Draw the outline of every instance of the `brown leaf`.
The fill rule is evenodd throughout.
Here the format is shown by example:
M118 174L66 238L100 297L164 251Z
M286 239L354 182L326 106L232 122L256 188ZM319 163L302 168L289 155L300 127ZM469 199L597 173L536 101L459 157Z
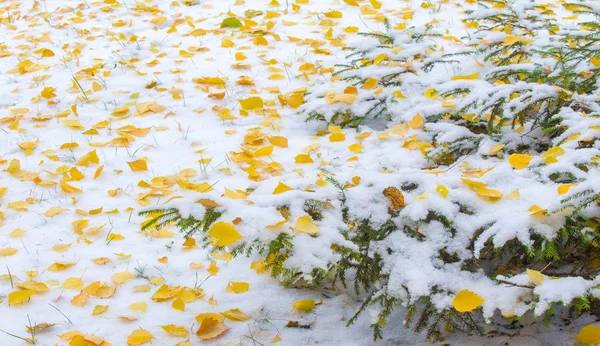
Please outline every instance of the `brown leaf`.
M313 326L309 323L301 323L298 321L288 321L288 322L285 327L290 328L296 328L307 329L311 329L312 327Z
M33 326L26 326L28 332L32 334L36 334L47 330L51 328L57 324L40 323Z
M395 187L391 186L384 189L383 194L389 199L392 204L392 209L395 210L405 207L405 202L404 197L402 192Z

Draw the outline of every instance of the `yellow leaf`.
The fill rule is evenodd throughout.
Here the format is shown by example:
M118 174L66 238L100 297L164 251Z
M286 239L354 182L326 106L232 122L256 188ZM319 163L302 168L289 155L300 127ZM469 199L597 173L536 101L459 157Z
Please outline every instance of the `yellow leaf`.
M385 188L383 192L384 196L388 198L388 199L392 204L392 208L393 210L397 210L406 206L406 205L403 193L400 190L393 186L388 186L390 187Z
M258 261L253 261L250 266L250 268L256 272L258 274L264 273L266 270L266 261L264 260L256 260Z
M557 189L558 194L562 195L568 193L571 187L576 186L578 185L576 184L562 184L564 185L560 185Z
M172 324L168 324L170 325L164 325L160 326L163 330L169 334L169 335L177 337L185 337L187 336L189 332L187 331L185 327Z
M210 241L213 246L218 246L220 247L229 245L243 238L234 226L226 222L218 222L213 225L210 230L208 236L209 234Z
M241 106L243 110L263 109L263 101L261 97L255 96L256 97L252 97L245 99L238 100Z
M274 147L273 145L269 145L261 148L255 151L254 154L255 157L269 156L272 154Z
M363 85L363 89L367 90L371 90L377 88L378 84L378 80L374 78L367 78L364 83Z
M132 346L136 346L144 344L155 338L149 331L141 329L137 329L130 334L127 339L127 345Z
M77 160L76 164L82 166L87 166L90 164L97 164L99 163L99 159L95 150L84 155Z
M466 75L458 75L451 78L451 80L474 80L479 79L480 73L478 72L475 73Z
M518 154L511 154L509 157L509 162L511 166L518 170L528 167L532 159L532 155Z
M592 57L591 59L591 63L596 67L600 67L600 57Z
M16 228L18 229L14 229L9 235L9 236L14 238L23 236L27 231L26 231L22 229Z
M196 54L187 51L185 50L180 50L179 52L180 56L186 58L190 58L194 56Z
M74 265L74 263L67 263L55 262L55 263L51 265L46 269L49 271L54 271L52 272L60 271L64 270Z
M403 99L407 97L400 91L394 91L393 95L394 95L395 98Z
M51 208L44 212L44 216L48 217L52 217L61 213L66 210L66 209L58 207L51 207Z
M249 316L244 313L239 309L232 309L222 312L222 315L231 320L235 321L239 321L241 322L246 321L251 319Z
M325 12L324 15L328 18L333 18L335 19L342 18L342 12L338 11L328 11L330 12Z
M484 197L488 197L494 199L498 199L502 197L502 193L498 190L494 189L490 189L486 187L482 187L482 188L477 189L476 193L480 196Z
M180 298L178 298L174 300L172 304L172 308L179 311L184 311L185 309L185 302Z
M107 310L109 306L107 305L96 305L93 310L92 313L92 315L100 315L107 311Z
M18 304L24 303L29 300L34 293L34 290L23 290L19 291L15 291L8 294L8 303L9 305Z
M105 166L99 166L96 170L94 174L93 180L94 178L94 180L98 178L100 175L104 167Z
M557 157L565 154L565 150L563 148L559 147L553 147L548 150L548 151L541 155L540 156L540 157L545 159L547 165L558 162Z
M128 310L137 311L146 312L147 308L147 303L145 302L139 302L129 305Z
M281 182L279 182L277 186L272 193L273 194L281 194L288 191L292 191L294 189L289 186Z
M293 92L287 99L287 103L291 108L295 109L301 106L304 102L304 93L302 92Z
M148 170L146 161L142 159L131 162L127 162L133 172L147 171Z
M298 154L295 158L295 163L299 164L308 163L312 163L314 162L311 157L307 154Z
M518 189L516 189L516 190L507 195L506 196L507 199L512 200L516 200L520 198L520 193Z
M238 190L236 190L234 191L227 188L225 188L225 190L224 197L234 199L244 199L248 196L247 195L244 191Z
M195 319L198 323L202 323L204 320L209 319L213 319L217 321L221 322L224 320L224 316L222 314L214 312L209 312L207 313L201 313L196 316Z
M273 344L278 342L282 340L281 336L279 334L275 334L277 335L271 339L270 342L271 343ZM372 2L375 0L371 0Z
M122 284L135 278L135 275L127 271L122 271L124 272L119 272L112 275L111 278L114 283L118 285Z
M363 145L355 143L348 146L348 148L351 152L355 153L359 153L363 151L364 147Z
M421 127L424 123L424 118L418 113L408 122L408 126L412 129L416 129Z
M316 234L320 232L320 228L316 225L314 224L312 219L307 215L305 215L300 217L296 220L295 229L296 231L311 234Z
M347 104L352 104L356 101L357 95L358 94L342 93L344 94L339 94L334 96L332 99L333 102L339 102Z
M528 277L530 281L536 285L540 285L544 280L544 277L542 273L538 271L534 270L526 269L526 272Z
M497 155L500 151L501 150L505 147L505 144L495 144L497 145L493 145L490 149L488 155Z
M269 142L275 146L283 148L287 148L288 146L288 141L286 137L280 136L269 136L268 138Z
M248 291L250 285L246 282L236 282L230 281L227 286L226 288L226 292L231 293L243 293L247 291Z
M0 257L6 257L15 255L18 251L16 248L9 247L7 248L0 248Z
M437 192L443 196L445 198L446 198L449 192L449 191L446 186L442 185L438 185L436 188L436 192Z
M82 307L87 301L89 297L89 295L85 292L82 291L71 300L71 304L75 306Z
M205 340L209 340L218 337L230 329L220 321L212 318L208 318L203 320L196 334L200 339Z
M53 92L56 90L54 87L45 87L42 91L40 95L45 98L49 99L54 97L57 95Z
M312 311L315 307L315 301L311 299L304 299L306 300L301 300L295 301L292 305L293 308L299 311L306 312Z
M62 288L67 289L81 289L83 286L83 280L80 278L69 278L63 283Z
M512 45L516 43L521 41L522 39L522 37L520 36L506 36L504 40L504 44L505 43L508 45Z
M460 290L456 295L453 301L454 308L460 312L468 312L472 311L478 307L486 301L478 295L468 290Z
M600 326L596 326L591 324L582 329L575 337L576 340L584 344L600 344Z
M431 89L427 89L424 93L424 96L427 98L432 99L436 99L438 98L438 94L436 90L433 88L429 88Z
M330 135L329 140L331 142L341 142L345 140L345 136L344 133L334 133Z

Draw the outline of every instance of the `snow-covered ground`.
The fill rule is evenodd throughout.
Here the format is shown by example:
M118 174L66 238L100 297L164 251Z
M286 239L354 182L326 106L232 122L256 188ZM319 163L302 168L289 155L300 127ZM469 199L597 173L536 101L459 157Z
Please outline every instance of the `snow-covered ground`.
M357 175L378 188L390 185L379 179L381 171L423 166L425 159L419 150L401 150L395 131L364 140L362 149L348 149L355 134L348 130L342 142L329 141L329 136L316 136L324 125L306 121L297 111L294 96L330 80L334 65L345 61L344 45L358 39L357 32L383 30L383 18L406 19L407 8L420 8L421 1L207 0L188 6L189 1L75 0L22 1L0 1L0 226L0 345L22 345L30 335L25 326L38 324L37 345L84 345L75 330L86 336L89 345L122 345L150 340L153 345L194 345L204 343L196 335L198 314L239 309L251 319L244 321L223 320L229 331L208 342L214 344L373 345L369 313L364 314L350 327L344 326L361 304L352 291L292 289L250 267L260 256L229 258L198 246L185 246L183 236L175 228L141 232L139 210L176 206L186 213L204 209L194 201L204 197L225 206L221 220L234 223L243 238L253 239L283 219L274 206L288 203L293 217L301 216L303 199L336 194L335 188L317 190L327 184L320 169L328 165L345 182ZM486 338L449 337L450 344L566 344L585 325L594 321L589 317L569 326L553 325L549 330L538 324ZM296 242L297 268L324 267L331 258L330 244L344 240L337 230L342 222L333 212L320 223L320 247L307 235ZM423 337L401 327L401 312L392 318L380 344L401 345L428 344ZM450 1L455 8L435 15L450 28L463 27L457 17L462 1ZM527 181L502 181L505 165L489 175L508 195L511 184L522 184L521 195L527 195ZM156 292L164 285L186 287L172 299L161 301ZM302 298L323 302L310 312L300 312L291 305ZM174 337L160 326L181 325L190 335ZM245 30L220 26L228 17L239 17ZM246 292L232 293L231 283L249 283ZM239 104L258 96L262 101L260 108ZM272 193L281 181L294 190L279 194ZM244 153L262 161L249 170ZM354 205L355 214L368 209L368 201ZM15 293L24 303L9 305L10 293ZM291 321L298 321L307 328L285 327ZM426 23L434 18L417 17L415 23ZM297 163L308 156L314 163Z

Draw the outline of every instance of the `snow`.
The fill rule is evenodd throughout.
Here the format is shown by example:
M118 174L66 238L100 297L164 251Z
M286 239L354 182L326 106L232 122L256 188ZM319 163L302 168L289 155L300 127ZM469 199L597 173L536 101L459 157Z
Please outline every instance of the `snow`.
M214 260L211 248L183 246L184 236L171 226L172 237L139 229L144 219L137 212L159 208L177 208L182 216L202 216L207 209L195 201L207 198L221 204L219 220L235 224L244 241L268 243L282 231L293 236L293 249L284 267L309 274L314 268L329 268L341 259L331 246L356 247L340 233L350 227L342 219L343 206L356 220L369 219L374 228L389 220L389 202L382 192L385 188L414 182L418 188L403 193L407 204L393 220L398 227L416 226L426 242L396 231L370 250L384 257L387 293L414 301L431 293L433 286L446 293L432 296L437 308L452 308L452 294L467 288L484 298L483 315L489 320L499 311L520 316L531 310L528 298L539 296L536 314L553 302L567 302L594 289L599 282L576 277L545 281L533 290L496 282L481 272L466 273L459 264L444 264L438 257L442 248L464 260L478 255L489 239L498 247L515 238L528 245L533 233L552 239L565 221L566 212L539 218L527 211L534 204L550 211L560 208L559 200L600 186L596 167L586 174L572 167L599 156L598 146L576 150L577 141L567 139L577 133L580 141L598 136L600 120L568 109L561 114L570 128L552 144L567 150L552 166L536 155L529 168L516 172L505 158L486 155L496 142L466 129L449 123L425 123L423 130L409 128L405 136L394 133L392 126L409 121L419 112L426 120L445 110L440 100L426 99L423 91L435 85L439 93L466 85L478 91L455 102L458 109L498 88L483 80L447 81L449 77L480 68L483 75L502 71L466 60L457 67L436 65L429 74L402 73L402 85L381 91L391 116L344 131L344 142L331 142L325 125L306 121L306 113L321 112L328 121L338 110L366 114L377 100L376 91L362 92L352 105L326 102L322 97L329 92L342 93L349 84L320 69L306 73L298 67L307 62L329 69L347 60L345 47L366 48L378 42L343 30L354 25L361 31L385 31L381 18L340 1L303 1L221 0L186 6L180 1L39 1L3 2L1 34L0 69L2 79L0 124L0 249L15 248L18 253L0 258L0 312L3 316L2 331L28 338L25 324L56 323L50 330L35 335L40 345L70 344L56 336L75 330L99 336L114 345L124 345L132 332L140 327L153 333L155 345L171 345L187 339L169 336L159 326L173 323L187 328L193 345L201 342L195 335L197 314L238 308L251 317L250 322L225 322L231 330L210 344L267 344L278 334L282 344L372 345L371 323L377 308L345 327L364 299L343 287L311 289L285 287L266 273L257 274L250 265L265 257L256 253L229 261L215 260L219 270L215 276L206 271ZM419 72L428 60L415 61L416 54L436 60L464 45L435 37L415 44L407 31L400 31L394 59L406 59ZM450 143L466 137L474 152L458 164L431 172L432 161L412 144L424 142ZM441 21L436 29L461 38L468 32L459 18L463 10L457 7L434 13L411 2L401 5L414 8L414 33L424 33L424 22ZM219 26L233 13L243 19L245 10L274 11L280 17L255 17L256 29L269 31L267 46L255 45L255 36ZM150 298L163 283L172 286L200 287L206 296L186 304L185 312L172 309L170 302L155 302ZM544 98L557 93L556 88L523 82L503 86L495 98L523 92L506 106L508 119L518 111L524 97ZM116 294L106 299L92 297L80 308L70 302L81 290L61 287L68 278L82 278L84 287L98 280L116 287ZM316 237L294 230L296 219L306 214L304 203L308 199L327 202ZM427 344L426 339L400 327L403 314L398 308L383 336L390 343ZM520 199L489 202L467 187L462 178L484 182L505 196L518 189ZM30 280L44 283L49 290L34 294L26 304L8 304L8 295ZM571 172L581 183L558 197L558 184L546 178L554 172ZM252 153L269 145L268 136L286 136L288 148L275 146L270 154L237 161L238 153ZM279 97L306 87L306 104L297 109L281 105ZM404 21L396 1L382 0L382 12L392 19L392 26ZM379 78L406 69L372 66L359 72L362 77ZM260 95L266 108L244 114L238 100ZM342 205L338 189L324 179L331 176L343 185L360 176L360 183L345 190L346 204ZM291 307L299 299L323 300L312 312L300 313ZM454 235L439 221L422 223L432 211L453 221ZM25 60L47 66L22 74L9 72ZM249 282L250 291L239 294L225 292L229 281ZM205 86L192 79L215 76L225 81L225 87ZM344 13L332 26L324 22L323 13L334 9ZM118 285L111 280L112 274L127 271L136 278ZM280 207L289 205L290 221L275 230L267 227L283 220ZM100 163L76 164L81 157L95 150ZM23 342L0 332L0 345L15 345ZM90 221L83 234L75 233L73 222L84 219ZM545 340L558 345L572 338L566 332ZM149 169L134 173L128 163L144 160ZM285 328L288 320L311 324L311 329ZM127 309L136 301L149 303L146 313ZM47 270L55 262L75 264L61 272ZM307 152L314 163L297 164L295 156ZM90 315L95 305L109 305L107 312L99 316ZM282 194L272 194L280 181L294 189ZM226 189L248 193L246 198L227 198ZM70 194L58 185L61 180L82 191ZM39 98L46 87L56 87L54 98ZM485 228L470 251L466 246L477 230ZM154 102L165 109L142 111L145 102ZM224 120L217 115L226 107L236 119ZM499 33L481 39L501 42L507 35ZM517 284L529 284L522 275L505 279ZM348 149L354 142L365 146L359 154ZM40 57L39 48L52 49L54 56ZM393 91L400 91L408 98L393 102ZM65 209L53 216L44 215L53 206ZM236 47L222 47L222 38L230 38ZM447 198L435 190L442 184L449 190ZM31 153L22 148L24 142L36 143ZM159 7L156 11L135 10L143 5ZM56 244L71 244L65 252L56 251ZM101 257L111 260L102 266L91 261ZM23 202L28 210L15 209L14 202ZM14 229L26 230L23 236L11 236ZM536 336L552 333L531 327ZM246 75L255 85L238 83ZM507 129L507 139L522 139ZM135 288L147 285L150 291L134 292ZM191 263L202 263L205 268L191 269ZM355 136L371 131L370 136L357 140ZM375 50L366 57L372 59L382 52ZM74 166L84 177L75 180ZM331 26L334 40L324 36ZM476 105L474 112L484 111L485 105ZM593 102L591 95L580 96L584 101ZM316 48L328 49L329 54L319 54ZM533 64L520 64L523 69L533 69ZM241 51L248 60L235 59ZM207 186L199 192L190 185ZM128 323L118 316L136 318ZM474 212L465 214L459 204ZM9 168L18 162L21 171ZM261 138L250 142L248 134ZM125 106L129 113L117 114ZM85 232L103 225L97 232Z

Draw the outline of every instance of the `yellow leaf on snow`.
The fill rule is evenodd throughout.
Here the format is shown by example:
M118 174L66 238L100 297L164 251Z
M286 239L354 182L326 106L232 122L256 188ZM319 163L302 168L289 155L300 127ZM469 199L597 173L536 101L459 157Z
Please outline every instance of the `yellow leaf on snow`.
M100 315L107 311L109 307L108 305L96 305L93 310L91 314L95 316Z
M351 152L355 153L359 153L363 151L364 147L363 145L356 143L348 146L348 148Z
M203 320L196 334L200 339L205 340L209 340L218 337L230 329L226 326L220 321L212 318L208 318Z
M438 98L438 94L436 90L434 88L430 88L430 89L425 90L424 95L426 98L432 99L436 99Z
M332 99L333 103L338 102L348 104L352 104L356 101L357 95L358 94L354 94L344 93L343 94L339 94L334 96Z
M112 275L111 278L113 282L118 285L122 284L135 278L135 275L127 271L122 271L124 272L119 272Z
M295 163L299 164L308 163L312 163L314 162L311 157L307 154L298 154L295 158Z
M296 220L295 229L296 231L311 234L316 234L320 232L320 230L319 226L315 225L312 219L307 215L305 215L300 217Z
M582 329L574 338L581 343L586 344L600 344L600 326L596 326L591 324Z
M51 208L44 212L44 216L48 217L52 217L61 213L66 210L66 209L58 207L51 207Z
M247 195L244 191L238 190L231 190L227 188L225 188L224 197L234 199L244 199L248 196Z
M509 162L511 166L518 170L528 167L532 159L532 155L518 154L511 154L509 157Z
M85 292L81 291L79 294L72 298L71 303L71 304L75 306L82 307L87 301L89 297L89 295Z
M130 334L127 339L127 345L132 346L136 346L144 344L155 338L149 331L142 329L137 329Z
M208 235L213 246L217 246L221 247L229 245L243 238L234 226L226 222L218 222L213 225L210 230Z
M230 253L222 250L218 250L211 253L211 256L216 259L219 260L226 261L230 261L233 257L234 256Z
M55 263L51 265L46 269L49 271L55 272L64 270L74 265L74 263L56 262Z
M177 337L184 337L188 335L189 334L188 330L184 327L183 326L179 326L172 324L168 324L170 325L164 325L160 326L163 330L169 334L169 335Z
M214 312L208 312L206 313L201 313L196 316L195 319L198 323L202 323L204 320L209 319L213 319L217 321L221 322L224 320L224 316L222 314Z
M21 304L27 302L31 297L34 293L34 290L20 290L22 291L17 291L9 293L8 296L8 304L10 305L17 304Z
M127 162L133 172L137 172L146 171L148 170L146 161L142 159L131 162Z
M306 299L302 300L299 300L294 302L292 305L293 308L299 311L306 312L312 311L315 307L316 305L314 300L310 299Z
M63 283L62 288L67 289L81 289L83 286L83 280L80 278L69 278Z
M462 290L458 292L453 300L453 304L455 309L460 312L468 312L472 311L478 307L486 301L475 293L468 290Z
M226 292L231 293L243 293L247 291L248 291L250 285L246 282L236 282L230 281L227 286L226 288Z
M268 138L269 142L275 146L283 148L287 148L288 146L288 141L286 137L280 136L269 136Z
M304 93L300 92L295 92L290 94L287 98L287 104L293 109L295 109L301 106L304 102Z
M18 251L16 248L9 247L7 248L0 248L0 257L6 257L15 255Z
M129 305L128 310L137 311L146 312L147 308L147 303L145 302L139 302Z
M185 309L185 302L180 298L178 298L174 300L172 304L172 308L179 311L184 311Z
M222 315L229 319L233 321L239 321L241 322L246 321L251 319L249 316L244 313L239 309L232 309L222 312Z
M274 190L273 190L272 194L276 195L277 194L281 194L288 191L292 191L294 189L289 186L281 182L280 181Z
M87 166L90 164L97 164L99 163L99 159L95 150L86 154L79 158L76 162L77 165L83 166Z
M418 113L408 122L408 126L412 129L417 129L421 127L424 123L424 118Z
M466 75L458 75L451 78L451 80L475 80L479 79L481 73L477 72L475 73L474 73Z
M534 270L526 269L526 272L528 277L530 281L536 285L540 285L544 280L544 278L543 274L539 271Z
M252 97L245 99L238 100L241 106L243 110L263 109L263 101L261 97L255 96L256 97Z

